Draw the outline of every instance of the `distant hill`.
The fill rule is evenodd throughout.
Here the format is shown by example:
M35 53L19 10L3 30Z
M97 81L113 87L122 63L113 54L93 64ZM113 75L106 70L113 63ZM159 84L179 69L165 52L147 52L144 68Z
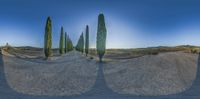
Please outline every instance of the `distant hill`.
M169 46L156 46L154 47L146 47L149 48L173 48Z
M188 45L180 45L175 47L179 47L192 48L199 48L200 46Z
M180 45L176 46L160 46L150 47L146 47L149 48L200 48L200 46L188 45Z

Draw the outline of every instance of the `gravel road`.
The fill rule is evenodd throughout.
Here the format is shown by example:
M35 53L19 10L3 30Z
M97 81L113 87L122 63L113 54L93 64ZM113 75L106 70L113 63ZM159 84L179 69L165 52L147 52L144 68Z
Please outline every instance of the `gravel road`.
M138 95L153 96L163 95L174 94L179 93L186 90L190 88L196 76L197 64L198 55L196 54L185 53L179 52L170 52L168 53L161 53L157 55L147 55L137 58L131 59L127 59L122 61L112 62L108 62L108 63L104 65L104 70L105 78L107 82L107 85L116 92L122 94Z
M197 74L196 78L191 87L191 88L181 93L177 94L170 95L154 96L139 96L129 95L119 94L115 92L106 84L107 82L105 79L104 70L106 65L105 64L107 63L96 63L96 65L98 69L97 74L96 81L89 90L79 95L65 96L57 96L39 95L39 96L23 94L24 93L19 93L13 90L8 84L6 76L7 75L4 70L5 70L4 58L1 54L0 57L0 99L199 99L200 97L200 68L197 69ZM200 64L200 59L198 56L198 67Z

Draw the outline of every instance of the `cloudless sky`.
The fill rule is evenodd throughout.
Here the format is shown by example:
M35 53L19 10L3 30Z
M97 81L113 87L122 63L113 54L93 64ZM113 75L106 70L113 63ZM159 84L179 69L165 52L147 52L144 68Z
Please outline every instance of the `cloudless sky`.
M108 33L107 34L107 48L133 48L155 46L171 46L187 44L200 46L200 0L0 0L0 46L5 45L7 41L10 45L19 46L28 46L43 47L44 30L47 16L51 16L53 29L53 47L58 47L59 43L60 31L61 26L63 26L65 31L67 32L73 41L75 46L81 33L81 32L85 32L85 26L88 24L90 28L90 47L95 47L97 28L97 21L99 13L103 12L105 16L106 24Z

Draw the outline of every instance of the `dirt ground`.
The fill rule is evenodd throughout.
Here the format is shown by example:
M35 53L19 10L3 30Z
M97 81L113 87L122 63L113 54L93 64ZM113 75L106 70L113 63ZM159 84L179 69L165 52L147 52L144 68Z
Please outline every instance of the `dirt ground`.
M178 93L190 88L191 85L196 76L198 57L198 55L194 54L185 53L179 52L170 52L166 53L162 53L157 55L147 55L137 58L124 60L113 62L108 62L104 67L105 78L107 82L107 84L112 90L121 94L143 95L148 95L152 96L157 95L165 95Z
M21 93L23 93L35 95L74 95L83 93L88 90L94 85L96 77L97 71L97 69L96 62L85 58L80 53L76 52L71 52L66 55L58 57L60 58L55 58L52 60L47 60L49 61L38 59L22 59L14 57L9 57L5 56L3 57L5 69L5 74L9 85L15 90Z
M64 55L60 56L56 54L52 59L47 61L42 58L42 54L40 57L31 56L28 51L25 54L26 57L21 57L21 55L16 52L14 54L9 52L10 55L4 55L3 59L4 61L5 74L9 85L18 92L27 94L36 95L65 96L81 94L89 90L94 84L96 79L98 67L96 60L85 56L78 52L73 51ZM179 93L189 88L196 76L197 66L197 61L198 55L189 53L179 52L167 52L165 53L160 53L157 55L146 55L139 57L135 58L121 59L116 59L113 61L106 61L103 65L103 71L105 79L107 85L111 90L120 94L141 95L150 96L165 95ZM38 52L36 51L35 53L40 53Z

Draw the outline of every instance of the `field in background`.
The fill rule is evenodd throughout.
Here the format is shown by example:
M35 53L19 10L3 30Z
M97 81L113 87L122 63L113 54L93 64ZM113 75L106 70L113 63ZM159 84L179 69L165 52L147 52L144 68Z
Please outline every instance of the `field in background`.
M104 58L109 59L126 59L135 58L146 55L156 55L160 53L169 52L174 52L181 51L187 53L196 53L196 54L200 52L200 47L198 46L182 45L181 46L171 47L162 46L156 47L141 48L129 49L107 49ZM96 49L90 49L89 54L93 57L97 57L97 54Z
M44 60L44 53L42 48L27 47L16 47L8 46L3 48L2 52L5 57L3 57L5 69L5 74L7 74L7 81L10 81L11 88L18 90L19 92L30 93L36 95L40 95L45 93L47 95L71 95L76 93L83 92L82 89L91 89L88 87L84 87L86 83L88 85L92 85L95 81L97 71L99 66L104 66L101 71L105 78L106 84L110 88L116 92L121 94L142 95L165 95L178 93L183 91L191 87L192 83L195 78L197 68L198 58L198 54L200 47L187 45L187 46L166 47L164 46L144 48L130 49L107 49L105 56L103 59L104 63L100 65L97 64L98 60L98 57L95 49L90 49L89 58L79 52L75 51L71 51L65 55L60 55L57 49L53 49L53 57L49 60ZM102 87L106 85L100 83ZM101 78L97 83L101 82ZM15 56L13 57L6 57L7 56ZM64 87L66 89L59 89ZM91 82L85 82L91 80Z
M181 51L187 53L196 53L196 54L200 52L200 47L198 46L184 45L180 45L182 46L170 47L165 46L153 47L143 48L125 49L107 49L105 54L104 59L110 59L114 60L121 59L128 59L140 57L146 55L156 55L160 53L169 52L174 52ZM43 49L41 48L31 47L27 46L23 47L15 47L7 46L9 47L4 47L7 51L8 52L13 55L24 56L24 58L28 58L25 56L34 56L36 58L40 58L44 57ZM91 59L97 59L98 57L96 50L97 49L90 49L89 51L89 55ZM59 56L59 53L58 49L53 49L53 55L55 56Z

